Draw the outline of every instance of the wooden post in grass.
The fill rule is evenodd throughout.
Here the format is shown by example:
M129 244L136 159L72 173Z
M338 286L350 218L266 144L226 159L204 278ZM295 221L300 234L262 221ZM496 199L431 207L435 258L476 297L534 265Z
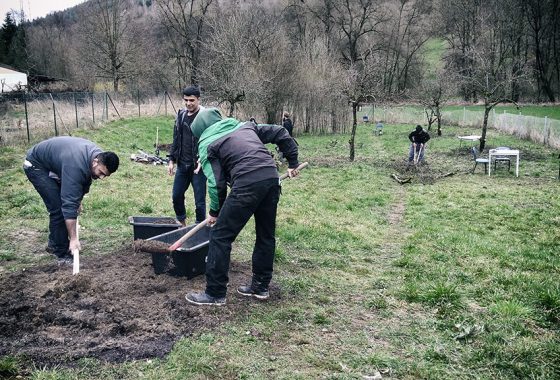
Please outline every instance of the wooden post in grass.
M141 115L140 108L140 94L139 90L137 90L137 94L138 110L138 117L142 116Z
M28 114L27 99L27 94L24 94L24 104L25 112L26 124L27 136L28 144L30 141L30 135L28 118Z
M92 120L93 124L95 124L95 120L94 103L94 94L92 91L91 96L92 112Z
M54 124L55 136L58 136L57 124L56 117L56 108L54 100L52 96L52 94L50 94L52 102L53 108L53 116Z
M76 127L77 130L79 127L78 119L77 102L75 93L73 93L74 102L75 110Z
M167 91L165 91L164 94L164 104L165 116L167 116Z
M108 93L109 92L105 91L105 96L104 109L105 121L108 121Z

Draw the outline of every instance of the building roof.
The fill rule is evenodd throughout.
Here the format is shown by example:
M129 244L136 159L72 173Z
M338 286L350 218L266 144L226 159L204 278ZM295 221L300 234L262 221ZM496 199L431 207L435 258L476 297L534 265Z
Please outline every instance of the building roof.
M21 72L9 69L4 67L0 67L0 74L21 74L26 75L26 74Z

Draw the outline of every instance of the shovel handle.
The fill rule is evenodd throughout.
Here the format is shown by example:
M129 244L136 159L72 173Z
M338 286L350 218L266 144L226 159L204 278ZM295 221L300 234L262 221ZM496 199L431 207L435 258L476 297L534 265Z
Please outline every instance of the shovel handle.
M308 166L308 162L305 162L301 164L295 169L298 170L298 171ZM286 173L279 177L281 181L289 177L288 173Z
M79 273L80 269L80 264L79 251L78 249L74 249L73 251L72 249L73 263L73 275L75 275ZM78 216L76 219L76 227L75 225L76 231L76 238L79 239L79 225Z
M179 239L169 247L169 251L173 251L179 248L185 241L191 237L200 230L206 226L209 220L208 219L208 218L198 224Z

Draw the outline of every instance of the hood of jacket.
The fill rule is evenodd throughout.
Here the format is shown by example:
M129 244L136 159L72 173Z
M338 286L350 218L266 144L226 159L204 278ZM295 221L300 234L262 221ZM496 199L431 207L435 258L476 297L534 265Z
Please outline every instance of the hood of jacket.
M212 125L222 120L222 116L220 112L217 108L206 108L200 110L190 126L193 134L195 137L199 138L206 129Z

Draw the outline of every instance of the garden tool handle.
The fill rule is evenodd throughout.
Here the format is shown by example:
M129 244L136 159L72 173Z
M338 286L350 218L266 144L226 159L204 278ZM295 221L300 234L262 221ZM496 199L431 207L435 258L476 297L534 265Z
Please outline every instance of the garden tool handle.
M78 274L80 269L80 265L79 250L74 248L71 252L73 257L73 275L74 275ZM76 227L75 225L76 231L76 237L79 242L79 227L78 216L76 219Z
M296 168L295 169L299 171L304 168L308 166L308 162L305 162L301 164ZM286 173L279 177L281 181L289 177L288 173Z
M169 247L169 251L173 251L177 249L187 240L200 230L206 226L209 220L208 218L198 224L179 239Z

